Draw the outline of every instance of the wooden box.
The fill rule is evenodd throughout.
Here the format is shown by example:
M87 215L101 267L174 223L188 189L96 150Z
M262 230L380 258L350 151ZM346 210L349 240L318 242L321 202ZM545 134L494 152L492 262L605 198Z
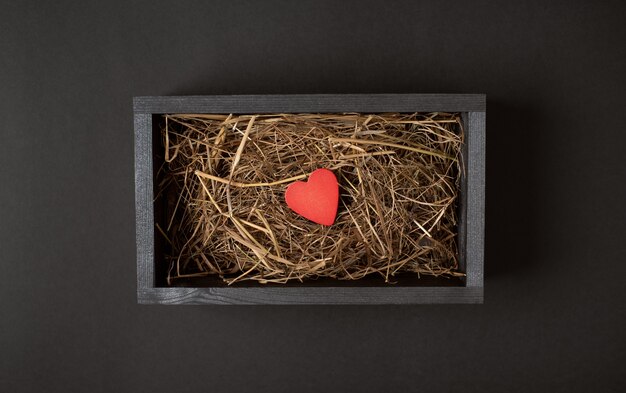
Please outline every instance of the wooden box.
M379 95L256 95L222 96L148 97L135 97L134 102L136 226L138 302L144 304L409 304L432 303L483 303L485 144L486 99L484 95L414 94L383 94ZM465 130L465 142L463 147L464 173L461 179L458 238L460 267L466 276L457 279L426 277L403 280L395 284L387 284L373 278L348 282L337 280L317 280L313 282L265 285L252 282L229 287L216 281L214 285L201 287L166 287L163 269L156 268L163 259L163 246L161 237L155 236L155 219L154 194L155 158L153 140L156 134L155 122L164 114L187 113L338 113L342 112L376 113L389 112L460 112Z

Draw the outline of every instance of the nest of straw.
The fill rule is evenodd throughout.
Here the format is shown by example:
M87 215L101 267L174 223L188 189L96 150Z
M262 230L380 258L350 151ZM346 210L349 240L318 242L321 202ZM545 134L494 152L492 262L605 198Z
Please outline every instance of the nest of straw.
M459 276L456 238L457 218L456 209L461 169L462 126L458 114L443 113L385 114L297 114L241 115L185 114L166 115L162 135L164 162L157 175L158 197L167 198L167 222L156 227L172 248L168 258L168 284L179 278L216 275L229 284L244 280L279 283L325 277L343 280L356 280L371 274L379 274L389 283L400 272L437 276ZM317 168L329 168L336 174L341 189L337 221L329 227L313 223L291 211L284 202L285 188L293 181L306 179Z

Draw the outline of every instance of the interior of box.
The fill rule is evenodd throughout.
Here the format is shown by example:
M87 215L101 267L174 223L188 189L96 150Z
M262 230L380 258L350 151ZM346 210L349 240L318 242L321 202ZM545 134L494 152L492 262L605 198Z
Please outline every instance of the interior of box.
M409 272L396 274L390 282L386 283L383 277L377 274L372 274L358 280L340 280L328 278L309 279L302 281L291 281L279 284L272 283L262 284L255 281L244 280L229 285L233 287L300 287L304 286L317 287L348 287L397 286L434 286L439 287L446 286L465 286L465 277L457 277L421 275ZM222 287L229 286L217 276L213 275L199 277L179 278L170 281L169 286L167 281L169 266L166 256L171 254L171 247L161 234L155 230L154 239L155 287ZM465 268L465 225L466 179L465 173L461 172L459 201L457 209L458 222L457 241L459 253L459 265L461 273ZM155 175L164 162L163 150L161 144L161 132L165 120L161 114L154 114L152 120L153 173ZM154 222L163 228L167 226L166 222L169 217L166 200L162 197L156 197L154 201ZM158 195L160 190L155 190L159 183L154 179L154 195ZM466 160L466 146L463 146L462 157L464 163ZM466 117L462 115L462 121L466 122Z

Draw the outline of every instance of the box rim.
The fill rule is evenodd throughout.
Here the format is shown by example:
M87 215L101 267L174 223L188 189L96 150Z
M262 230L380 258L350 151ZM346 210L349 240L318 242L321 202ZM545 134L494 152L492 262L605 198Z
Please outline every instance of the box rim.
M436 303L483 303L485 163L486 137L486 96L481 94L319 94L315 95L229 95L193 96L141 96L133 98L135 143L135 188L138 303L145 304L405 304ZM293 288L160 288L154 286L154 232L152 148L152 115L167 113L294 113L317 112L430 112L434 111L467 113L466 141L467 147L466 174L467 194L466 219L466 254L465 259L466 285L462 287L336 287L326 288L313 287Z
M199 96L138 96L133 98L133 105L134 113L232 113L250 112L263 113L277 113L276 108L281 108L278 112L303 112L303 108L310 112L413 112L416 104L420 106L419 111L428 112L438 111L453 112L482 112L486 110L486 95L482 94L295 94L291 95L221 95Z

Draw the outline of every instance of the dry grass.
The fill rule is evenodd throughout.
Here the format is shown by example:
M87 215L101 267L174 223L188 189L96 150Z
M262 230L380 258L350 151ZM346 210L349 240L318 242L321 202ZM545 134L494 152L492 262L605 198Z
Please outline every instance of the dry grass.
M462 275L458 270L456 238L456 205L461 168L460 154L463 134L458 115L445 113L410 114L313 114L229 115L184 114L166 115L162 134L165 162L158 174L158 188L168 202L167 226L157 228L172 246L168 278L170 284L178 278L218 274L228 284L244 280L284 283L288 281L322 277L356 280L370 274L379 274L390 283L397 272L444 276ZM310 222L291 211L284 202L284 192L288 183L305 178L314 170L322 167L334 170L340 185L340 205L335 225L327 227Z

